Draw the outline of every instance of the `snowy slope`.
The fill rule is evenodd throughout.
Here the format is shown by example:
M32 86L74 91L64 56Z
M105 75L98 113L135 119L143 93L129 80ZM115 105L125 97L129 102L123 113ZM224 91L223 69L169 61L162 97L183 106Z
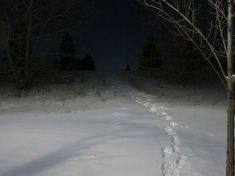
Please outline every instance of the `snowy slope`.
M91 80L81 85L78 81L68 86L61 85L52 86L53 92L46 92L19 99L11 98L3 98L0 103L0 176L47 176L51 175L62 176L133 176L213 176L224 175L225 171L226 121L225 114L225 107L224 103L214 104L205 104L197 106L190 103L168 103L169 98L160 97L143 93L132 88L115 74L101 74L91 75ZM81 88L86 90L85 94L80 95Z

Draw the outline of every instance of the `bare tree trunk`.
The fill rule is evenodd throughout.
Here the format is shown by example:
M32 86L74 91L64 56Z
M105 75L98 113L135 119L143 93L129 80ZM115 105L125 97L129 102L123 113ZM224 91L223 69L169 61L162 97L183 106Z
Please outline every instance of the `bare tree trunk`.
M228 97L228 109L227 116L228 114L227 125L227 159L226 172L226 176L234 176L234 105L235 107L234 98L234 93L233 84L234 80L233 71L233 0L228 0L228 31L227 37L228 41L227 46L228 50L227 57L227 65L228 75L227 79Z
M205 13L200 11L200 7L197 0L137 0L147 7L152 9L156 14L171 25L176 33L177 34L193 44L198 52L208 62L227 89L228 106L227 113L227 155L226 176L234 176L234 124L235 102L235 89L234 91L235 76L233 72L233 20L233 7L235 0L207 0L209 13L214 14L214 17L210 16L207 17L212 20L208 22L209 30L204 30L198 21L200 21L197 17ZM227 58L227 75L225 72L221 60ZM215 59L216 63L211 62L211 59ZM226 33L226 28L227 30L227 36Z

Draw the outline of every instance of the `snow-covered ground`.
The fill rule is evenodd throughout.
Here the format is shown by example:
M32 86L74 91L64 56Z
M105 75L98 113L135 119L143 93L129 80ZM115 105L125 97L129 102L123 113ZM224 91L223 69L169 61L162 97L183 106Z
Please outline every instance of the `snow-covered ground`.
M52 85L48 87L48 91L44 91L21 98L2 97L0 104L0 176L111 176L218 176L225 175L226 133L226 112L224 99L219 97L226 96L222 93L214 94L214 91L189 91L185 90L187 97L181 99L179 95L183 94L184 89L179 89L169 86L161 89L161 96L144 93L133 88L122 78L126 75L106 74L90 74L89 78L76 81L68 85ZM162 92L169 93L177 96L162 96ZM208 101L208 97L214 97L213 101Z

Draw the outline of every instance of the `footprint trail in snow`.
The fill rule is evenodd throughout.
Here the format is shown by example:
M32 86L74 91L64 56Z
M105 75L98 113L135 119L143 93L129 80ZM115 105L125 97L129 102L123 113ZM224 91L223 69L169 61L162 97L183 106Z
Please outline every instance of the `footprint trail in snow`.
M169 115L168 115L166 106L158 105L152 102L151 97L147 95L134 90L130 90L129 88L125 87L120 87L116 86L114 87L127 96L132 100L139 104L143 105L144 106L148 109L148 111L153 113L159 116L162 116L165 124L165 128L164 129L169 137L170 138L170 142L167 146L162 146L162 154L163 160L161 169L162 173L163 176L180 176L181 174L182 168L185 162L184 161L186 160L186 156L182 153L181 154L180 145L180 138L178 134L177 133L177 127L180 125ZM132 91L136 91L133 94Z
M172 117L166 112L167 108L163 106L159 106L151 102L152 100L145 95L140 95L140 97L131 96L127 90L127 93L135 102L144 106L151 112L161 116L164 118L165 127L164 129L169 137L170 139L170 144L162 147L162 153L163 161L161 171L162 169L162 175L165 176L180 176L180 172L182 169L185 159L186 161L186 156L181 153L180 148L180 138L178 134L177 133L177 128L179 125L178 123L174 121Z

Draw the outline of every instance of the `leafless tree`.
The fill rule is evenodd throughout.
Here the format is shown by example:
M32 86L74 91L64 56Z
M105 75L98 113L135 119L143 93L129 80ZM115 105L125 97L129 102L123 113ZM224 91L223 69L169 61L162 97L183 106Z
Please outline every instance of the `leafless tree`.
M33 54L33 43L41 39L45 35L54 31L61 30L62 26L60 24L66 25L62 22L71 19L72 12L76 11L72 8L76 8L79 1L73 0L20 0L22 1L14 0L0 0L0 49L4 51L7 64L9 71L8 76L10 76L13 81L19 80L19 74L22 74L22 77L27 80L30 75L30 63L32 62ZM20 60L21 64L23 64L23 68L20 73L16 71L20 64L15 62L16 60Z
M227 165L226 172L227 176L233 176L234 172L234 112L235 106L234 83L235 77L233 73L233 53L234 49L233 44L233 0L208 0L204 1L194 0L137 0L145 6L149 8L167 23L173 27L175 34L180 36L192 43L196 50L210 65L219 77L221 81L227 89L228 99L227 143ZM227 68L224 68L223 63L227 63ZM202 12L204 8L206 11Z

